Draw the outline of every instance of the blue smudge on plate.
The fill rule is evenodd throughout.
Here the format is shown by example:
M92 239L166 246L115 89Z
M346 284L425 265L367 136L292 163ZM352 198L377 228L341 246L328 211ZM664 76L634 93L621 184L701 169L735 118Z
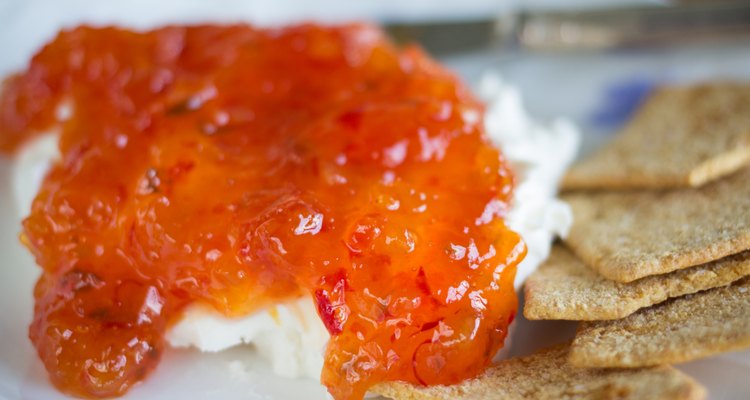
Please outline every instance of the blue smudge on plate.
M638 78L631 78L615 82L604 89L602 99L599 108L595 109L591 115L590 120L593 126L609 131L620 126L628 120L653 89L656 83L654 79Z

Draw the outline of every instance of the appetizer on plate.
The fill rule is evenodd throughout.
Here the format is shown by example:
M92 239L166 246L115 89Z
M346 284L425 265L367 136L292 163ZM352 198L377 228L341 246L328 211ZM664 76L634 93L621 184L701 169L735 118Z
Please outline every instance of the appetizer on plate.
M194 346L213 352L244 342L253 342L281 375L319 377L335 399L360 398L377 383L399 381L425 386L457 383L481 374L501 349L518 307L513 280L528 250L533 255L529 270L547 254L553 232L563 233L571 221L565 208L553 198L557 178L575 151L575 135L567 131L559 134L561 146L541 145L533 152L533 136L513 139L506 155L490 141L486 119L484 105L452 74L415 47L395 48L377 28L363 24L327 27L311 24L262 30L247 25L170 27L144 32L86 26L62 32L34 56L26 70L5 80L0 100L0 150L18 155L16 190L21 201L36 189L31 174L48 168L24 222L21 237L43 271L34 290L35 308L29 335L56 388L79 397L121 396L155 369L166 346ZM533 169L546 161L552 167Z

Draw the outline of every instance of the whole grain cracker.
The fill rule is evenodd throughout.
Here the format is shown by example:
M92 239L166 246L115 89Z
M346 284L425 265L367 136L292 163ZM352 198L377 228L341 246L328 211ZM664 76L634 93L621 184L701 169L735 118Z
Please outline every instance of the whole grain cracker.
M750 163L750 98L750 84L722 82L683 87L663 87L652 93L630 122L612 142L591 156L572 166L563 180L563 189L602 188L656 188L698 186L731 173Z
M553 246L549 257L525 282L525 296L524 315L529 319L551 319L587 321L621 319L641 308L660 303L668 299L726 285L750 274L750 250L715 261L666 274L646 277L629 283L622 283L606 279L588 267L565 247L559 244Z
M651 308L641 310L621 320L589 322L581 322L570 352L570 363L580 367L636 367L683 362L710 356L718 353L750 347L750 278L745 278L731 285L671 300Z
M750 249L750 167L723 179L697 189L681 189L662 191L574 193L562 196L571 206L575 219L565 242L585 263L608 279L625 282L705 263Z
M457 385L445 386L419 387L401 382L392 382L378 385L372 390L383 396L398 400L459 399L629 399L705 399L705 389L690 378L673 368L666 366L652 368L623 370L603 369L584 369L572 367L566 360L570 345L566 344L541 351L531 356L506 360L490 368L478 378L467 380Z

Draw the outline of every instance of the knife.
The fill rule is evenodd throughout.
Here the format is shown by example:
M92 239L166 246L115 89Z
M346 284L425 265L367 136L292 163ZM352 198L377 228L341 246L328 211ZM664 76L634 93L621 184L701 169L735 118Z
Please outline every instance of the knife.
M533 51L598 51L621 48L640 47L652 47L677 44L724 40L741 40L750 38L750 1L709 1L573 12L523 12L484 19L465 21L441 21L418 23L394 23L385 25L385 29L398 44L418 43L431 53L439 56L482 49L503 48Z

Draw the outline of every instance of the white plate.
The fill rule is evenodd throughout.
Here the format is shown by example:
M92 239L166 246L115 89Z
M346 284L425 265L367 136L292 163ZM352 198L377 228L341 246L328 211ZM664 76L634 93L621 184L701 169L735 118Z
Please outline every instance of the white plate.
M656 82L695 80L722 77L750 77L750 45L728 45L673 49L665 51L616 53L604 55L523 56L485 52L444 60L470 81L476 82L480 72L489 68L500 69L507 80L521 87L532 115L545 118L566 114L582 126L587 139L584 145L588 150L607 140L607 134L616 128L618 118L623 119L627 101L622 104L612 93L627 97L642 86ZM0 317L0 397L10 399L47 399L64 398L51 387L26 335L32 312L31 293L38 269L18 241L19 223L12 201L9 182L10 160L0 157ZM294 398L325 399L325 390L313 380L291 380L275 377L250 348L238 348L223 353L207 355L188 350L168 350L159 368L144 384L130 391L126 398L153 399L192 398L281 399ZM0 72L4 73L28 56L29 47L44 39L60 25L77 21L75 13L62 7L50 8L52 2L28 1L0 3ZM750 397L750 351L728 354L678 366L709 388L711 399L745 399ZM574 324L558 322L529 322L520 317L516 323L516 331L510 351L510 355L525 355L540 347L570 338L574 330ZM85 10L88 20L113 20L113 15L100 9ZM134 17L129 20L141 27L159 19ZM44 33L27 35L42 21ZM10 14L23 5L32 11ZM195 9L197 2L191 0L192 20L196 17ZM221 13L225 18L238 19L226 10ZM161 9L161 15L175 17ZM115 21L130 17L120 15ZM79 6L86 2L74 1Z

